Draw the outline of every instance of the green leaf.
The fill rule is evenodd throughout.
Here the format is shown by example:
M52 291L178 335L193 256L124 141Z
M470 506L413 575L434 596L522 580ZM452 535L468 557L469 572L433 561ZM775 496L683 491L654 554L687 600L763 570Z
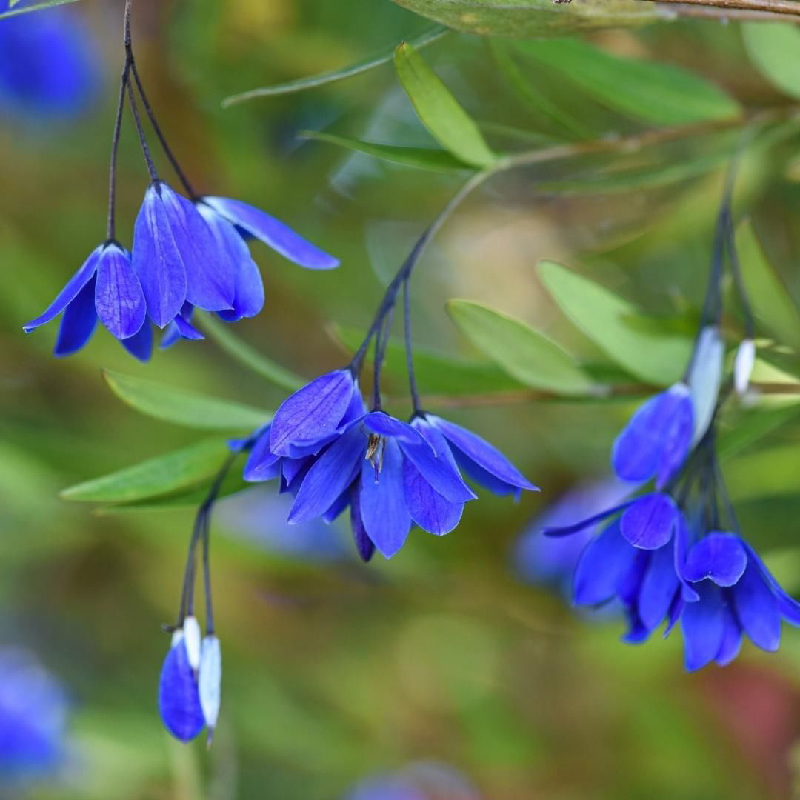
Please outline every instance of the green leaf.
M569 354L539 332L522 322L479 303L465 300L450 300L447 305L448 312L455 323L476 347L528 387L549 390L565 394L584 394L592 391L595 385L581 370Z
M640 312L632 305L596 283L552 262L541 262L538 267L539 277L565 315L610 357L635 377L656 385L669 385L681 377L690 356L692 344L690 339L666 333L662 335L636 329L628 323L630 319L640 316Z
M563 36L575 31L644 24L656 20L668 19L656 4L637 0L574 0L568 3L555 4L552 0L395 0L399 5L457 30L488 37L501 36L519 39Z
M437 171L467 170L473 168L445 150L438 150L414 147L407 147L362 141L328 133L304 131L302 137L326 142L338 145L350 150L373 156L380 159L407 166Z
M390 49L382 52L377 55L340 69L272 86L262 87L225 98L221 104L225 108L243 102L263 97L268 97L296 92L321 86L357 75L392 61L394 57L395 46ZM417 37L408 41L416 48L422 48L442 38L450 31L439 25L430 28Z
M0 13L0 20L18 15L46 9L52 7L69 3L76 2L76 0L46 0L43 2L35 3L18 9L14 8L21 0L13 0L10 4L10 10Z
M247 343L243 341L230 331L230 328L209 314L198 310L194 318L202 329L221 349L247 368L276 385L287 390L293 391L303 386L307 382L260 353Z
M548 41L516 43L515 47L527 56L551 69L559 72L607 107L641 121L662 125L675 125L730 118L740 113L739 105L720 89L702 78L675 66L648 61L614 56L588 43L573 38Z
M746 289L755 315L761 324L775 335L781 344L787 345L800 350L800 314L781 279L766 258L749 221L739 224L736 234L736 244Z
M735 425L729 428L724 428L720 434L718 451L721 459L727 461L785 424L800 418L800 407L795 405L769 408L759 408L747 411L738 417Z
M452 395L494 391L506 391L520 389L523 385L492 363L452 357L416 346L414 350L415 373L422 392L427 393ZM405 387L407 382L406 359L404 344L401 340L389 339L382 373L398 381L399 386ZM348 327L332 326L332 334L351 354L356 351L364 337L364 331Z
M796 98L800 98L800 30L795 25L780 23L744 23L741 27L743 40L751 61L767 79L784 92Z
M151 381L104 370L103 376L113 392L126 403L143 414L166 421L194 428L235 431L250 431L263 425L271 419L272 412L247 406L236 402L211 398Z
M466 113L444 84L411 45L403 43L396 50L394 63L399 80L414 106L419 118L438 142L463 162L479 167L487 167L497 159L484 140L476 124Z
M202 441L185 448L140 463L111 474L83 482L63 490L60 495L65 500L88 502L123 503L163 496L196 485L216 474L229 454L226 442L216 439Z

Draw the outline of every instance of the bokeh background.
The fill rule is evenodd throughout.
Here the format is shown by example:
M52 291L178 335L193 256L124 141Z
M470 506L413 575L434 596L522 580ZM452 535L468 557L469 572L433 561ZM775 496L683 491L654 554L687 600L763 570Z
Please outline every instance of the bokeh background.
M74 104L56 108L22 105L0 92L0 639L52 676L17 685L0 673L0 695L25 721L50 716L56 749L42 770L0 775L0 797L150 800L205 798L483 800L789 797L800 782L800 633L786 629L780 654L768 656L747 645L735 665L684 674L679 635L632 648L617 641L623 625L612 613L579 617L562 597L569 554L554 552L527 530L556 498L579 488L560 513L581 509L607 475L609 444L633 407L631 402L521 403L463 409L456 400L446 414L497 443L543 490L518 502L487 496L468 506L460 528L440 540L417 530L392 562L358 563L346 531L337 526L286 530L272 485L220 502L214 523L213 566L224 664L223 711L213 748L178 745L162 730L156 707L156 681L169 638L158 627L175 616L192 510L104 513L59 499L59 489L195 442L204 434L138 415L112 395L100 375L105 368L271 409L285 393L237 364L211 341L179 344L141 366L102 330L80 354L60 362L51 356L54 326L24 336L20 326L42 310L104 234L109 144L121 54L121 2L88 0L51 13L79 37L87 74ZM337 273L308 273L255 246L268 291L263 315L236 325L235 332L269 357L308 378L342 364L346 354L334 328L364 329L386 282L420 232L458 188L460 177L395 166L297 137L303 129L322 129L394 144L431 144L389 66L321 89L221 109L226 95L343 66L421 32L430 24L386 0L224 0L214 3L136 0L135 41L140 68L162 125L195 184L212 193L238 197L274 213L343 261ZM569 189L569 181L607 167L612 156L506 176L472 198L453 216L419 267L413 296L417 345L454 357L478 359L443 311L448 297L474 298L539 325L591 361L597 354L555 308L534 274L537 260L554 258L618 291L656 315L690 320L700 303L721 183L719 172L641 190ZM798 415L739 454L729 476L745 529L790 591L800 590L800 408ZM476 37L450 35L424 52L499 150L526 147L559 134L502 76L488 44ZM665 59L698 70L752 107L787 104L748 64L736 26L696 21L598 35L615 52ZM791 294L800 297L800 182L795 139L747 164L739 199ZM523 65L523 77L566 104L593 138L637 130L636 125ZM128 118L119 159L119 230L126 243L147 182L143 162ZM40 50L3 46L3 29L25 19L0 21L0 79L19 81L34 74L20 59L48 58ZM653 158L676 163L723 146L709 139L662 149ZM389 394L403 410L403 382L389 382Z

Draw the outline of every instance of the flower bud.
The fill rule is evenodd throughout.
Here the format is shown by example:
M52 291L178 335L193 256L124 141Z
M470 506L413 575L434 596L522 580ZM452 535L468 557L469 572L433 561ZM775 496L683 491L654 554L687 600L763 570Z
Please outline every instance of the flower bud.
M193 672L197 672L200 664L201 652L201 633L199 624L195 616L187 616L184 621L183 626L183 634L185 639L188 662Z
M206 725L208 729L208 739L209 745L217 722L220 707L221 669L221 653L219 639L213 635L207 635L202 642L199 676L199 689L200 701Z
M737 394L744 395L747 391L755 360L755 344L753 340L749 339L745 339L740 344L735 358L734 371L734 383Z
M693 442L697 443L705 433L711 421L718 398L722 375L724 348L718 329L714 324L701 329L696 345L689 377L689 385L694 412L694 433Z

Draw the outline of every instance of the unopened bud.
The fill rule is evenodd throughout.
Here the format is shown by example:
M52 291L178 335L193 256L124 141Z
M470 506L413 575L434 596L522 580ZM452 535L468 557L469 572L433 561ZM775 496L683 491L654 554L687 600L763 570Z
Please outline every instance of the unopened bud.
M183 626L183 633L185 638L187 655L188 661L192 671L196 673L200 665L201 653L201 633L199 624L195 616L187 616L184 621Z
M747 392L755 360L755 344L753 340L749 339L745 339L740 344L735 358L734 371L734 383L737 394L743 395Z
M208 740L210 744L217 721L220 707L221 683L221 652L219 640L216 636L210 635L203 638L199 674L199 689L200 701L206 725L208 729Z

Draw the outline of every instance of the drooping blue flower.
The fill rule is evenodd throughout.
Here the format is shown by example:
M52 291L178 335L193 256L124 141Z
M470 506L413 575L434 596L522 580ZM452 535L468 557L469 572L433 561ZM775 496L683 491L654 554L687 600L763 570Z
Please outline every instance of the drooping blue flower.
M197 680L190 664L185 641L182 631L176 631L161 670L158 699L160 716L166 728L174 737L183 742L188 742L197 736L205 724L205 719L201 705Z
M114 242L108 242L95 249L43 314L22 326L26 334L63 314L55 351L56 356L66 356L78 351L88 342L99 320L134 355L141 360L149 359L152 337L144 324L146 311L144 295L138 278L133 269L129 253Z
M68 703L66 695L60 684L28 652L12 647L5 647L0 650L0 785L7 789L20 786L53 774L65 762Z
M56 9L44 14L31 13L4 20L0 26L0 117L7 116L31 123L74 118L86 111L95 97L100 83L101 65L99 55L80 17L66 10ZM0 13L9 9L9 0L0 0ZM27 0L16 7L28 4Z

